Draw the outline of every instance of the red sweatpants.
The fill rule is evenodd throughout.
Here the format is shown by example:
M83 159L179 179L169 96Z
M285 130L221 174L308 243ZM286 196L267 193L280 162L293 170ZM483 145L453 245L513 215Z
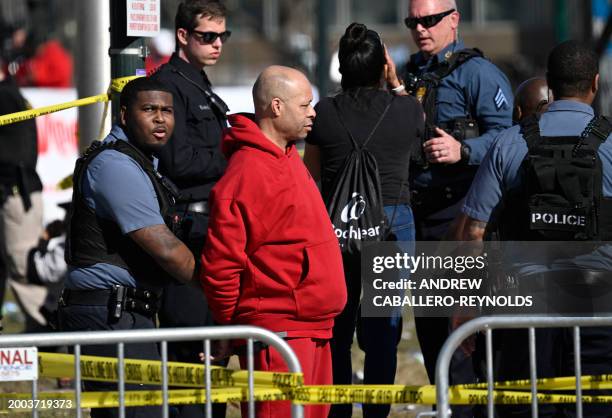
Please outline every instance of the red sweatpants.
M294 351L300 362L304 376L304 385L328 385L333 383L330 345L328 339L304 338L287 338L286 341ZM282 357L274 348L269 347L255 354L254 364L255 370L284 372L289 371ZM291 416L290 408L292 404L288 401L277 401L273 402L256 402L256 418L286 418ZM330 408L329 404L322 405L309 405L304 408L305 418L327 418ZM242 416L247 418L247 406L245 402L242 406ZM241 368L246 368L246 358L241 355L240 360Z

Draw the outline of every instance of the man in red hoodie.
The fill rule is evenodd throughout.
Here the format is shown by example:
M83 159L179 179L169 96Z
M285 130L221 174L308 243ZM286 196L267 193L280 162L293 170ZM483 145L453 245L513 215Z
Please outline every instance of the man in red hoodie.
M333 320L342 310L346 301L346 290L338 242L316 185L301 160L294 144L298 140L304 139L311 128L315 113L312 104L312 89L306 77L297 70L279 66L270 66L260 75L253 88L255 115L238 114L229 116L231 127L225 131L222 147L229 161L226 172L210 193L211 213L206 244L203 251L201 281L215 319L220 324L257 325L281 334L297 354L302 366L305 384L332 384L330 342ZM255 355L255 367L260 370L283 371L286 367L279 354L272 348L265 348ZM257 405L258 417L290 417L289 402L264 402ZM306 418L327 418L329 405L306 406Z

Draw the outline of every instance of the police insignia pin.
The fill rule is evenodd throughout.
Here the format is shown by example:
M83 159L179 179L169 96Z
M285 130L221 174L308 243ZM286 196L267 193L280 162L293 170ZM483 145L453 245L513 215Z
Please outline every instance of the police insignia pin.
M422 103L423 101L423 99L426 93L426 87L422 86L418 88L415 97L416 95L417 100Z

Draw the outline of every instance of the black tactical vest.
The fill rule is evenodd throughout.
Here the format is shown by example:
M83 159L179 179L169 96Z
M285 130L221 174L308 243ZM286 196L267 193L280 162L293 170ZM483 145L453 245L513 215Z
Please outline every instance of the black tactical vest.
M150 159L134 146L123 140L119 140L106 144L96 141L90 146L82 157L77 160L73 177L73 203L69 212L67 222L66 261L71 265L79 267L87 267L99 263L111 264L128 270L141 286L163 286L172 278L147 253L130 238L122 233L118 225L114 222L97 216L94 210L87 205L82 194L82 184L88 166L99 153L106 150L114 150L122 153L135 160L148 176L155 190L160 208L161 214L167 224L171 221L167 216L174 201L173 193L163 177L156 172Z
M478 125L466 111L466 117L436 125L437 111L436 106L437 92L443 78L449 75L459 67L471 59L477 57L484 57L483 52L476 48L467 48L453 53L446 61L440 63L435 70L416 76L419 70L414 63L408 61L405 74L405 82L407 87L408 93L416 97L423 106L426 117L426 129L424 141L436 136L434 126L437 126L445 130L459 141L478 136Z
M603 197L602 183L603 177L602 163L598 154L599 146L605 141L612 130L612 125L608 119L602 116L593 118L579 137L541 137L538 116L533 115L521 121L521 133L528 146L528 152L521 165L523 179L521 189L516 193L512 193L505 202L499 225L500 237L504 240L556 241L608 241L612 239L612 198Z

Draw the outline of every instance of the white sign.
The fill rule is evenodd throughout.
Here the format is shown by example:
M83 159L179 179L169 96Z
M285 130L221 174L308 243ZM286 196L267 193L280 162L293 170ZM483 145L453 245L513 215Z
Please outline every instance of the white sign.
M72 108L36 118L38 137L38 156L37 171L43 184L44 225L56 219L64 219L65 211L56 205L62 203L72 200L72 189L64 190L59 189L59 182L73 172L78 152L77 125L77 108ZM31 105L35 108L72 101L77 98L76 89L23 88L22 93Z
M127 36L140 37L140 36L149 37L154 37L160 32L160 0L126 0L127 11Z
M24 347L20 348L0 348L0 382L17 381L30 381L38 379L38 360L36 347Z

